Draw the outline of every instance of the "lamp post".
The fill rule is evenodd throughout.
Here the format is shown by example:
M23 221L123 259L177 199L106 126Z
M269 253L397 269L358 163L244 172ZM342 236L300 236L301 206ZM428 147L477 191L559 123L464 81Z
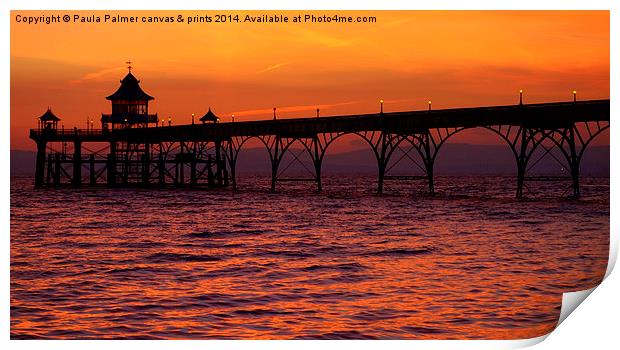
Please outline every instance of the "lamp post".
M276 107L273 107L273 119L275 122L276 118Z
M194 125L194 119L195 115L196 114L192 113L192 125Z
M232 122L234 123L235 116L236 115L232 114Z
M428 102L428 110L431 111L432 107L432 102L430 99Z
M572 91L573 95L573 102L577 102L577 96L576 98L577 94L577 91L575 90Z
M172 122L171 121L171 117L168 117L168 124L170 127Z
M380 113L383 114L383 108L384 100L382 99L379 100L380 104Z
M316 110L316 117L319 118L320 109L318 107Z
M519 91L519 104L522 105L523 103L523 91L521 88Z

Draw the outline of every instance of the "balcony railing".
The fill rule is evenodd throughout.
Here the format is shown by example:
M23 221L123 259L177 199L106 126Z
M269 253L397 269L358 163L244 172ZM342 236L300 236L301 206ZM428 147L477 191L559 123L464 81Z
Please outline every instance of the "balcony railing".
M109 133L110 131L107 129L79 129L75 128L73 129L30 129L30 135L33 136L101 136Z
M157 114L147 114L149 115L141 114L103 114L101 119L102 123L114 123L119 124L128 123L132 124L139 123L157 123L159 120Z

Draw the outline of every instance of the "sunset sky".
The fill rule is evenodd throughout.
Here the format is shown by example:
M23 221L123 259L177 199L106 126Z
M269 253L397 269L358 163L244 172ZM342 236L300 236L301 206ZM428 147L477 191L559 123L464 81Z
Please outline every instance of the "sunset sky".
M66 127L85 127L87 117L94 117L98 124L101 113L109 113L111 108L105 97L114 92L127 71L125 61L130 60L143 89L155 98L148 109L164 117L172 116L174 124L191 123L191 113L202 116L210 106L224 122L234 113L239 121L271 118L271 108L277 106L279 118L313 116L319 107L322 116L376 112L379 98L385 99L385 111L424 109L430 98L434 109L518 103L518 89L525 89L525 103L571 100L575 88L579 99L609 98L609 13L605 11L496 12L386 11L346 12L352 16L377 16L377 23L258 24L254 23L164 24L25 24L14 21L17 15L37 16L41 12L13 11L11 25L11 149L34 149L34 143L27 138L29 128L36 127L36 119L50 106ZM187 12L173 11L167 12L106 12L127 15L205 15L205 11ZM475 143L496 142L483 132L471 132L461 141ZM103 11L80 11L85 15L105 15ZM291 17L309 11L288 11L283 13ZM249 12L229 12L242 17ZM315 14L335 14L327 11L314 11ZM252 15L275 12L251 12ZM68 12L45 12L62 15Z

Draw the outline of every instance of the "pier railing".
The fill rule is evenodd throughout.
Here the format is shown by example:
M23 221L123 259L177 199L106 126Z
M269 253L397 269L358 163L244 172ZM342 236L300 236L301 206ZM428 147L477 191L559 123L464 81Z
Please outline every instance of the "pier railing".
M93 135L97 136L101 136L105 134L109 134L109 129L30 129L30 133L31 137L34 136L89 136Z

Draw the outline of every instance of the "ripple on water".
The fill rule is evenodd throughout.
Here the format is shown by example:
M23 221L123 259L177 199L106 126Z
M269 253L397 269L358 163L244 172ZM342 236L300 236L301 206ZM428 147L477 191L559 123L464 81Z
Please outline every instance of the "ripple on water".
M376 251L372 251L367 253L360 253L366 255L394 257L405 256L412 256L429 254L433 253L434 249L432 248L407 249L404 248L397 248L393 249L388 249Z
M183 253L175 253L159 252L147 256L144 258L145 262L152 263L165 263L188 262L203 262L220 261L223 259L221 257L206 255L199 255Z

